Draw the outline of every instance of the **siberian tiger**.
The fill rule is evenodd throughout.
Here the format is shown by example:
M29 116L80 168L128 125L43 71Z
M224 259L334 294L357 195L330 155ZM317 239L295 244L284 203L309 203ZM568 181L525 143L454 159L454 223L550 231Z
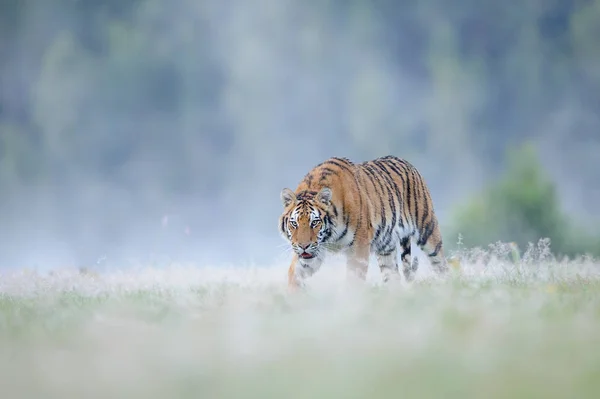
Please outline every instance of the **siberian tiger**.
M441 274L448 270L447 263L444 257L442 240L430 193L423 178L415 167L405 160L392 156L387 156L360 163L354 163L346 158L333 157L321 163L308 172L295 190L284 188L280 194L284 209L279 219L279 231L291 245L294 253L288 272L288 284L293 290L303 285L306 278L314 274L321 267L326 251L344 251L347 255L347 276L365 280L370 254L375 253L385 283L392 277L399 278L397 255L399 250L405 279L411 282L418 267L418 257L411 257L411 240L415 242L428 256L434 270Z

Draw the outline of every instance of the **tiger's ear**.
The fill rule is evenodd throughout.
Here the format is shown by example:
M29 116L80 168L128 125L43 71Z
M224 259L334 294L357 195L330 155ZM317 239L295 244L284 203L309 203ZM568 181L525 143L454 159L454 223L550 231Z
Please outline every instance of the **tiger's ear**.
M280 197L283 204L284 208L288 206L293 203L296 203L297 199L296 195L292 190L288 188L284 188L281 192Z
M326 187L323 187L319 192L316 197L317 201L318 201L328 206L330 203L332 196L332 192L330 188Z

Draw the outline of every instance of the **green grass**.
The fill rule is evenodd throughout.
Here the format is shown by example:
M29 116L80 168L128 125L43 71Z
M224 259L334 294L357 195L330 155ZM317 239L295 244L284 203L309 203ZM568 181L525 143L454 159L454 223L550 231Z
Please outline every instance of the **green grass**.
M285 289L286 263L273 268L222 269L177 267L88 274L64 270L49 276L25 271L5 272L0 278L0 388L5 398L121 397L126 398L356 398L402 397L427 398L591 398L600 396L600 265L592 260L557 261L549 258L525 259L518 266L493 257L485 267L475 257L464 256L462 273L439 281L421 269L421 278L411 285L382 286L373 264L365 287L346 286L342 264L334 262L315 276L304 293L290 296Z

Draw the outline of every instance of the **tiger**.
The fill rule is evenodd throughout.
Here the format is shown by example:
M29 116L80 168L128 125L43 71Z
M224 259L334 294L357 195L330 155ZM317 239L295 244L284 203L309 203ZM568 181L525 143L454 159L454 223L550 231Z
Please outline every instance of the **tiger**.
M304 176L294 192L288 187L281 189L280 196L284 209L279 218L279 231L293 250L293 258L288 270L288 287L293 290L304 287L306 280L320 269L327 252L346 253L346 275L352 279L366 280L370 255L375 254L384 284L393 279L401 279L397 260L399 252L404 277L408 283L413 281L419 265L418 258L411 255L411 243L416 243L429 259L433 270L440 276L448 271L440 229L429 190L420 172L408 161L392 155L388 155L359 163L355 163L345 157L331 157L313 168Z

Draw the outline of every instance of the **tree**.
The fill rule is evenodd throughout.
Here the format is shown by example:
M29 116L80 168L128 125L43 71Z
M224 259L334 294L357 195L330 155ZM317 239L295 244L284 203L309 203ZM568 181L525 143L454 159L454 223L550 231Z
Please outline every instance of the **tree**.
M593 248L594 239L571 225L561 209L555 186L545 173L539 161L533 144L527 143L518 148L509 150L507 157L507 169L504 174L498 181L491 184L478 195L464 205L457 208L452 233L446 238L455 237L460 233L463 237L463 243L467 246L485 246L495 241L516 242L520 248L525 248L529 242L536 242L542 238L549 238L554 251L560 254L573 255L582 252L597 252L599 248Z

